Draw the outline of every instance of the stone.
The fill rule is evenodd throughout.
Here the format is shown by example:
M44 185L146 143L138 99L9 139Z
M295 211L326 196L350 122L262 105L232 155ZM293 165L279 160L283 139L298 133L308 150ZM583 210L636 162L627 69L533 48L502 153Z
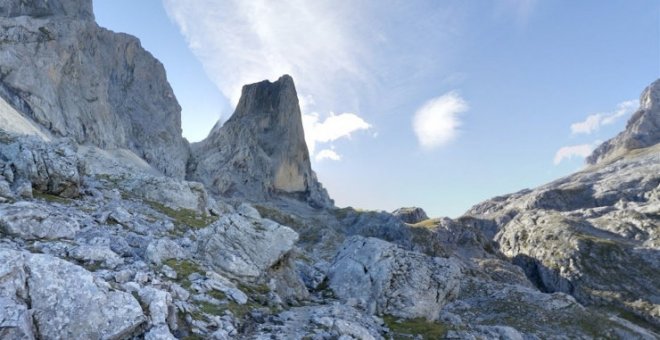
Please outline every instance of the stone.
M0 248L0 263L4 264L0 275L3 279L0 284L0 297L17 297L23 305L31 307L37 338L121 338L139 334L146 321L140 305L131 294L113 290L106 282L99 279L83 268L48 255L35 254Z
M207 288L222 292L234 301L240 305L246 304L248 300L248 296L246 294L236 287L237 286L224 277L214 272L206 272L207 279L204 283Z
M169 259L180 259L185 258L186 254L182 247L175 242L169 239L161 238L151 241L147 247L146 252L146 258L150 261L155 264L160 264Z
M319 182L311 167L308 149L305 142L300 109L293 79L285 74L275 82L265 81L244 86L241 97L234 113L222 126L216 125L207 138L200 142L191 145L192 155L188 168L188 174L191 179L206 184L212 192L223 195L263 201L275 195L297 198L319 208L332 207L333 202Z
M176 316L176 310L173 304L172 297L169 293L159 289L149 287L145 287L138 292L140 299L147 307L151 325L150 331L145 335L145 339L176 339L169 330L168 324L175 322Z
M294 307L266 320L245 336L251 339L301 339L305 338L316 339L338 339L343 337L347 339L385 339L381 334L385 331L384 327L369 315L352 307L341 305L313 305L301 307Z
M279 261L285 254L291 250L298 239L298 234L290 228L269 220L249 218L238 214L230 214L223 216L209 227L197 231L198 249L198 255L218 271L240 277L257 277L263 275L265 271Z
M0 172L14 189L17 196L25 196L18 187L27 183L30 187L39 192L70 198L78 197L81 192L85 164L76 154L76 145L69 140L61 139L47 143L35 137L15 136L7 134L0 129L0 134L5 142L0 143Z
M68 255L69 257L84 263L91 264L103 264L105 267L113 269L120 265L125 261L120 257L107 246L85 245L79 245L68 250Z
M354 236L347 239L339 250L328 271L329 286L338 298L345 300L353 298L366 302L368 312L376 314L386 314L407 318L426 318L430 320L436 319L444 305L455 298L459 290L459 281L462 275L459 263L452 259L434 258L402 249L395 245L379 239Z
M80 228L78 221L45 204L21 201L16 203L0 205L0 232L27 240L50 239L73 239Z
M418 207L403 207L405 208L400 208L393 211L392 214L397 217L401 219L404 223L415 224L428 219L429 218L423 209Z
M0 296L0 338L10 340L35 339L35 331L32 322L32 317L31 313L28 309L28 306L12 297L8 297Z
M130 35L116 33L99 27L94 21L91 0L41 0L33 1L11 0L0 6L0 23L3 29L0 35L5 53L0 56L0 96L27 119L41 126L55 137L72 137L79 144L87 143L108 149L128 148L166 175L178 178L184 178L189 149L187 141L182 137L180 107L167 80L163 65L142 47L138 39Z

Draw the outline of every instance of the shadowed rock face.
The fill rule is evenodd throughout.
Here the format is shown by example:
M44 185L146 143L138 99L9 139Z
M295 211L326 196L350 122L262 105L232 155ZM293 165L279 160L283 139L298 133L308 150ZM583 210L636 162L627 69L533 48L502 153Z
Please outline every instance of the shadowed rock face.
M262 200L277 195L292 196L306 201L316 207L328 207L334 205L320 184L311 168L308 149L305 142L300 109L293 79L286 74L274 83L267 81L244 86L241 98L233 115L222 127L216 127L205 140L192 146L193 155L189 165L189 177L193 180L204 182L215 192L223 195L243 197L253 200Z
M644 90L640 97L640 107L629 121L625 130L615 137L599 146L587 159L588 164L594 164L620 156L627 151L652 146L660 141L660 79L658 79Z
M183 178L188 154L188 145L181 135L180 107L167 80L162 64L141 47L139 40L129 35L115 33L97 26L94 20L91 0L33 1L10 0L0 3L0 37L3 52L0 56L0 96L26 118L43 127L55 136L73 137L79 144L88 143L104 148L126 148L133 151L163 173L172 177Z

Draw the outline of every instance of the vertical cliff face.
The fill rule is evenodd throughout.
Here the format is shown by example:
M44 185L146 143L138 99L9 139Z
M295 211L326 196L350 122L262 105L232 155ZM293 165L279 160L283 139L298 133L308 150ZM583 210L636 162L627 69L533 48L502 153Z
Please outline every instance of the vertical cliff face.
M193 155L189 164L189 175L191 179L204 182L219 194L232 195L258 200L265 199L273 195L284 194L308 201L312 206L321 207L332 206L332 202L312 171L307 147L305 142L300 109L293 79L286 74L274 83L267 81L244 86L241 98L233 115L222 127L215 128L205 140L192 146Z
M183 179L189 148L181 133L180 107L167 80L162 64L142 48L138 39L129 35L115 33L99 27L94 20L91 0L7 0L0 3L0 24L4 28L0 32L1 49L4 53L0 54L0 96L16 110L54 135L72 137L79 143L88 143L105 148L129 148L166 175Z
M640 106L628 122L625 130L610 140L600 145L587 159L588 164L594 164L623 155L626 151L652 146L660 142L660 78L646 88L642 93L640 97Z

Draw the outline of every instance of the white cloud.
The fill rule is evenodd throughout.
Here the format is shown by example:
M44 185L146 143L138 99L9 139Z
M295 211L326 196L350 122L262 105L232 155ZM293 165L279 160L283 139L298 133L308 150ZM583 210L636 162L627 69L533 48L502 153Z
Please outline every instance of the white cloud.
M468 103L454 90L439 97L430 100L417 110L413 119L413 128L416 135L421 146L426 149L432 149L443 145L451 141L457 137L461 123L459 115L469 109Z
M318 113L303 114L303 125L305 133L305 138L310 154L314 154L317 144L331 142L343 138L348 138L353 132L361 130L367 130L371 128L371 125L354 113L344 113L336 115L331 113L331 115L321 122Z
M616 110L611 112L593 114L588 116L584 121L574 123L570 126L572 134L589 134L600 129L600 126L612 124L620 118L631 114L639 105L638 100L630 100L619 103Z
M168 15L179 27L194 54L199 58L211 79L234 106L238 101L243 85L267 79L275 80L283 74L290 74L294 79L302 98L329 98L334 96L338 87L328 86L343 81L345 88L349 88L357 82L366 81L364 70L366 62L370 59L364 56L363 43L357 41L358 33L353 22L360 19L352 14L356 9L352 2L289 0L274 1L268 0L188 0L184 1L162 0Z
M327 159L337 161L341 160L341 156L331 149L322 149L315 157L316 161L323 161L321 160Z
M580 144L582 145L565 146L560 148L556 153L554 157L554 164L557 165L561 163L565 159L571 159L575 157L584 158L590 155L593 150L594 146L593 144Z

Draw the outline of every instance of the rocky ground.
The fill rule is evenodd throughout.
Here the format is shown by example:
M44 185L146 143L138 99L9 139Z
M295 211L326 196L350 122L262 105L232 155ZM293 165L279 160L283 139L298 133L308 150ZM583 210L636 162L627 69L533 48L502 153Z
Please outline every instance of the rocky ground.
M2 134L1 153L0 255L3 259L0 276L0 338L196 338L297 339L465 338L656 338L657 273L651 250L657 248L656 217L638 214L657 213L657 150L652 149L620 162L646 164L648 172L624 164L604 166L588 177L603 178L601 171L637 177L635 188L651 188L648 198L601 209L581 207L589 218L576 217L576 211L530 210L509 217L494 236L485 218L437 219L405 224L406 215L338 209L317 210L302 202L285 198L257 204L209 196L202 185L150 173L148 165L127 151L111 153L92 147L78 147L70 141L44 142L34 138ZM501 216L488 201L470 211L474 215ZM516 199L496 199L501 206L515 206ZM612 220L619 221L617 229L605 229ZM624 280L623 270L635 272ZM528 192L525 197L546 197Z
M178 106L160 64L131 37L100 29L94 21L91 0L5 0L0 7L0 49L0 88L0 339L495 339L660 339L660 123L660 80L645 90L626 130L597 149L584 170L538 188L498 197L476 205L460 218L428 218L422 208L401 208L392 213L336 208L311 169L293 80L289 76L246 86L234 116L202 142L189 146L181 136ZM148 126L147 121L164 122L157 126Z

